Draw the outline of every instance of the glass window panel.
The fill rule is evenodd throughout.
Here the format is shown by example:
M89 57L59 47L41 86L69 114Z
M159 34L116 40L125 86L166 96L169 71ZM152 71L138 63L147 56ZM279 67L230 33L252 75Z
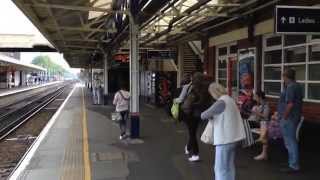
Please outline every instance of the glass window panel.
M310 61L320 61L320 44L319 44L317 45L310 46L309 51L310 49L310 59L309 57Z
M298 83L302 88L303 98L305 98L305 91L306 87L305 89L306 84L304 83Z
M306 43L306 36L304 35L286 35L285 38L285 46L295 45L300 44Z
M309 80L316 81L320 81L320 64L311 64L313 65L309 65Z
M264 90L267 95L269 95L280 96L281 90L281 83L279 82L265 82L264 85Z
M281 67L265 67L264 75L264 79L269 80L281 80Z
M266 42L266 46L268 47L272 46L281 45L282 41L282 37L280 36L276 36L278 37L272 37L267 39Z
M227 47L222 47L224 48L219 48L218 53L219 53L218 56L227 55Z
M265 64L281 64L282 54L282 50L277 50L273 51L265 52Z
M218 63L219 63L218 66L220 69L223 68L227 68L227 64L226 60L219 60Z
M237 52L237 48L238 50L237 45L234 45L230 47L230 54L236 54Z
M227 81L225 80L220 80L219 78L218 82L219 80L219 83L225 87L227 87L226 84L227 86Z
M305 73L306 71L306 66L304 65L296 65L294 66L286 66L285 69L290 68L294 70L295 70L296 76L296 80L298 80L305 81L306 79Z
M285 52L285 58L284 62L287 63L288 63L305 62L306 60L306 47L304 46L300 47L298 47L286 49Z
M308 99L319 100L320 100L320 84L315 84L316 83L312 84L309 84L308 89L308 97L309 95Z
M237 67L235 63L232 68L232 86L234 87L238 87L237 73L238 73Z
M313 35L312 38L312 40L319 39L320 39L320 35Z
M218 77L221 78L227 78L227 72L228 71L219 69L218 72Z

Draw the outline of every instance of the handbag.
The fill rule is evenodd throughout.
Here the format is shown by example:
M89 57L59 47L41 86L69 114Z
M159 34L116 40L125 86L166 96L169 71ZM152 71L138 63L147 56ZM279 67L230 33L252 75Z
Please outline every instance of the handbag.
M117 121L115 122L120 121L122 120L121 114L118 112L112 112L111 115L111 120L113 121Z
M209 120L204 131L203 132L200 139L201 139L202 142L206 144L210 144L212 145L214 144L213 131L213 123Z
M252 146L255 142L251 131L250 125L248 119L243 119L244 127L246 136L244 140L242 142L242 147L244 148Z
M179 108L179 103L174 102L171 108L171 112L172 116L174 119L174 120L178 120L179 118L179 110L180 106Z

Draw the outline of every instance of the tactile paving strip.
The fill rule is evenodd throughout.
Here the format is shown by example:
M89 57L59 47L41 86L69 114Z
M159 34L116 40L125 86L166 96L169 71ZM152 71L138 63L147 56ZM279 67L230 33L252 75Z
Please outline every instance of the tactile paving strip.
M65 150L62 166L62 172L63 172L60 178L60 180L80 180L84 179L84 167L83 154L82 129L82 125L80 120L76 120L72 122L72 126L70 128L69 139L67 144Z

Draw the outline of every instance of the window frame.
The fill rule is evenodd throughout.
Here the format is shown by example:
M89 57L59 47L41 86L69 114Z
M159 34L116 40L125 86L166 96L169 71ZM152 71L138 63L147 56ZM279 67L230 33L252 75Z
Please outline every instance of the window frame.
M216 74L215 78L216 82L220 83L219 79L226 82L226 88L228 88L228 84L230 79L229 77L228 70L228 62L230 57L235 57L237 60L238 56L238 48L237 51L234 53L230 53L232 45L233 46L237 46L237 42L234 42L230 43L223 44L216 46L216 66L215 70ZM224 59L226 59L226 68L219 68L219 60L223 58ZM219 53L219 49L221 49L222 48L227 48L227 54L225 55L220 56ZM220 78L219 75L219 71L221 70L225 70L226 72L226 78Z
M306 43L293 45L285 46L285 36L287 35L281 35L269 34L263 36L263 40L262 51L263 52L262 59L262 75L261 73L262 81L262 89L265 90L265 82L277 82L281 83L281 91L283 91L284 87L284 81L282 76L281 75L281 80L273 80L265 79L265 68L268 67L281 67L281 73L283 73L285 68L289 66L305 65L305 79L303 80L297 80L298 83L300 83L304 84L304 101L307 102L311 102L320 103L320 100L314 99L309 98L309 84L320 84L320 80L316 81L312 80L313 81L309 80L309 65L316 64L320 64L320 60L318 61L310 61L310 47L313 45L320 45L320 39L313 39L312 41L312 35L306 35ZM296 48L297 47L305 47L306 51L306 55L305 60L304 62L286 63L285 62L285 50L292 48ZM282 55L280 64L265 64L265 53L270 51L274 51L276 50L280 50L282 51ZM281 36L282 40L281 45L269 46L268 48L266 45L268 39L273 37L277 37ZM279 96L272 95L266 94L267 97L274 98L279 98Z

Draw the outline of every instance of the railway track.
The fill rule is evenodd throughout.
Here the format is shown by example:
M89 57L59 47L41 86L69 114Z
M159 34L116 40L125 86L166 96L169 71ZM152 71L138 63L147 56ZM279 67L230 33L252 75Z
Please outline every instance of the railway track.
M68 84L62 84L64 85L57 86L53 88L49 88L51 89L43 93L35 95L19 102L16 102L10 105L3 108L1 108L0 123L0 140L2 140L7 137L10 133L14 131L36 114L44 108L50 103L55 100L58 96L62 94L65 88Z

